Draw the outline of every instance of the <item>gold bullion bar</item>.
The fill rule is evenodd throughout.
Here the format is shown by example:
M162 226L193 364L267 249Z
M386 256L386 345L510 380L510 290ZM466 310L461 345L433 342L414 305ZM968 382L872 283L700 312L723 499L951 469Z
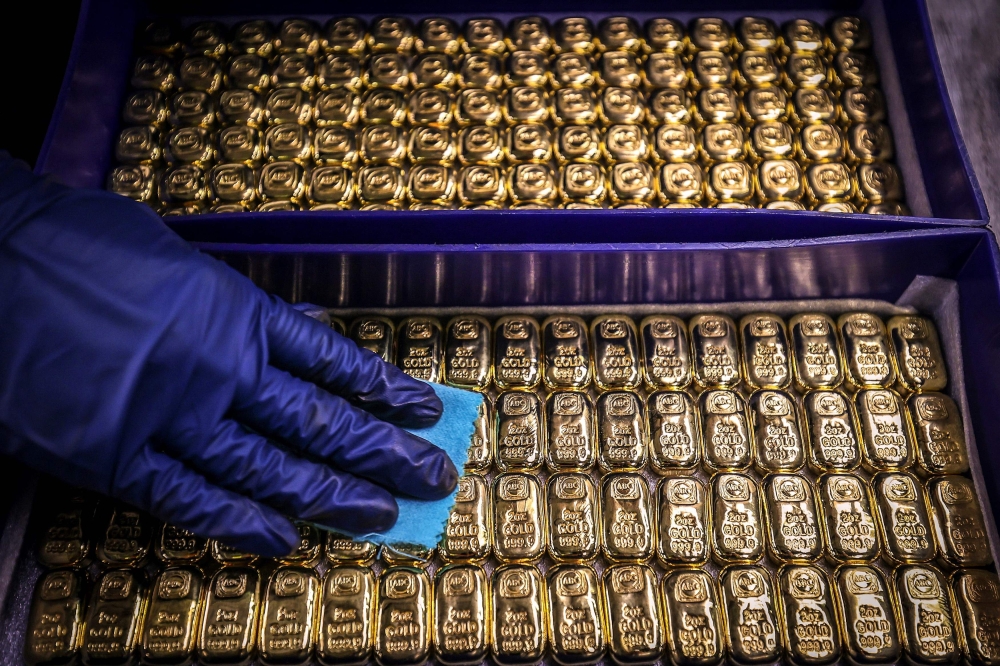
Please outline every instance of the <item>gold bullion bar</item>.
M952 579L952 586L961 640L965 662L971 666L990 666L1000 663L1000 581L995 573L981 570L970 569L957 572Z
M698 397L698 409L701 415L704 449L704 466L711 471L724 470L741 470L749 467L751 460L751 432L747 417L746 403L739 394L731 390L707 390Z
M871 485L877 509L877 519L884 546L883 558L894 565L928 562L934 558L936 551L922 487L915 477L903 472L880 472L872 478Z
M709 556L709 497L704 485L698 478L666 478L659 481L657 509L657 555L663 566L680 565L698 565L706 563Z
M802 563L814 562L823 552L823 543L820 520L813 490L809 480L794 474L773 474L764 479L763 486L766 521L768 528L768 555L777 563L797 562Z
M58 499L40 538L37 552L39 561L44 567L53 568L64 566L81 566L87 562L90 553L96 502L83 493L62 494Z
M591 477L584 473L572 472L563 472L552 475L547 482L548 548L549 557L558 562L569 561L590 561L598 554L600 547L600 505L598 491Z
M774 587L768 570L756 566L738 565L725 568L720 575L721 602L725 612L727 631L727 645L730 661L741 666L774 663L781 655L781 645L777 619Z
M609 652L616 663L626 665L641 665L652 664L662 655L665 645L663 624L657 592L656 575L650 567L642 565L616 564L605 570L603 578L604 603L607 622L607 640Z
M247 566L230 566L216 572L209 583L197 643L197 659L203 663L247 664L257 653L258 618L260 605L260 577L256 570Z
M443 337L440 324L435 318L418 316L405 319L400 322L398 327L397 358L397 366L410 376L430 382L439 382L442 377L443 355Z
M149 550L151 539L151 521L145 514L129 507L118 505L111 511L103 536L98 545L97 554L100 560L109 565L116 566L129 566L139 564L146 556Z
M895 664L901 655L901 644L896 615L884 577L878 569L865 565L843 565L834 574L837 593L839 617L845 637L845 656L850 664Z
M300 542L296 550L290 554L277 559L278 561L287 564L299 564L305 566L315 565L321 554L323 543L319 530L314 526L308 523L296 522L295 524L300 536Z
M721 663L724 656L724 630L714 581L706 572L693 570L676 570L664 577L661 586L661 592L666 630L668 652L671 662L676 666L710 666Z
M587 565L561 564L549 571L547 575L548 609L548 632L552 658L559 664L569 666L593 664L599 661L605 652L605 633L602 622L603 614L598 580L594 567Z
M661 474L681 470L689 470L697 467L701 459L701 433L697 409L694 401L687 393L679 391L659 391L648 395L646 403L648 427L649 454L653 471Z
M98 578L87 609L81 656L86 664L128 664L133 663L137 646L140 640L145 607L147 602L147 590L141 572L125 569L107 571Z
M253 562L258 558L255 554L238 550L216 540L211 540L209 549L212 559L221 564L230 564L234 563L247 564Z
M590 397L584 393L573 391L558 391L551 394L546 401L547 452L546 461L548 469L553 472L565 470L578 470L585 471L593 468L597 458L594 407Z
M599 395L596 406L597 416L598 462L602 471L633 471L644 467L648 456L645 438L645 428L644 407L637 394L627 391L612 391Z
M908 415L898 394L890 389L864 389L855 394L855 403L861 426L862 436L862 462L869 471L904 470L912 465L914 457L914 449L912 427Z
M496 442L495 461L500 471L519 470L535 470L541 467L545 459L544 444L545 425L541 401L535 393L528 391L507 391L500 394L497 399L496 416Z
M601 493L603 506L601 510L603 529L602 551L605 557L614 562L644 562L649 560L653 553L655 538L655 524L652 504L646 480L639 473L625 472L606 475L602 481Z
M186 664L190 662L195 646L200 608L202 597L203 573L193 566L178 566L165 568L155 580L141 637L141 655L144 663Z
M870 313L858 312L841 315L838 320L838 326L844 346L848 383L854 388L890 388L896 380L896 374L893 366L892 353L885 326L880 318Z
M693 316L689 322L689 333L693 354L693 373L696 384L701 388L731 388L740 382L739 349L735 324L732 319L724 315L705 314Z
M444 377L446 383L460 387L482 391L486 389L490 382L492 374L492 365L491 361L492 345L491 326L485 318L473 315L463 315L452 319L446 326Z
M778 589L780 593L780 627L788 661L795 666L821 666L837 662L841 653L841 640L831 590L831 582L824 571L815 566L785 565L778 572Z
M395 328L391 320L385 317L375 316L367 316L358 318L351 322L348 335L359 347L373 352L387 362L392 363L395 356Z
M836 332L836 325L829 316L821 313L807 313L793 316L789 322L793 351L793 371L796 384L802 390L826 388L835 388L843 381L844 375L842 364L840 347Z
M541 349L539 327L537 321L530 317L519 315L512 315L499 318L494 326L494 369L495 381L499 389L515 388L535 388L541 379Z
M804 441L800 424L798 406L793 398L785 392L773 390L760 390L751 395L748 405L754 430L753 449L755 467L762 474L796 471L802 467L806 458Z
M315 643L314 630L319 582L313 569L295 565L278 567L270 576L261 615L260 638L260 661L265 664L304 664L310 659Z
M485 478L476 474L469 474L459 479L457 491L440 546L441 557L446 561L479 561L485 559L490 553L491 543L490 539L492 531L491 520L492 503L490 497L490 488Z
M418 569L406 567L392 567L382 572L379 579L376 612L376 628L375 657L378 663L384 666L423 663L429 655L431 643L430 613L431 601L431 586L426 573Z
M743 352L743 372L749 386L753 388L783 389L789 386L791 379L788 336L784 321L780 317L770 314L752 314L742 318L740 322L740 334Z
M361 564L368 564L373 561L377 553L377 546L371 541L357 541L348 536L328 531L325 536L325 556L333 565L346 563Z
M927 484L931 522L939 549L939 557L952 568L989 566L993 561L981 506L972 480L959 476L932 477Z
M691 361L686 328L683 321L678 317L667 315L653 315L643 319L640 324L640 336L643 362L643 376L648 387L652 389L662 388L679 389L685 388L690 384L692 377Z
M481 472L488 470L492 463L493 457L494 409L493 400L487 395L483 395L483 400L478 409L478 414L471 437L467 461L465 467L466 471Z
M543 377L546 386L551 389L567 388L574 389L584 389L590 382L592 374L590 356L590 348L587 325L580 317L568 315L557 315L546 318L542 324L543 352Z
M492 584L492 616L490 639L494 661L503 666L529 666L539 663L545 655L547 643L546 626L545 584L538 568L530 565L511 564L498 567L493 573Z
M946 387L948 379L945 361L935 325L929 318L914 316L897 316L890 319L887 326L895 354L896 368L901 384L909 391L941 391Z
M747 475L736 473L719 473L712 478L711 487L712 508L710 522L713 543L712 555L720 564L737 563L753 563L760 559L765 550L764 523L760 501L760 493L756 481Z
M375 589L374 575L368 567L348 565L336 565L327 570L322 583L322 595L319 607L316 652L317 660L325 666L357 666L368 661L373 647L373 620Z
M482 663L488 652L489 589L485 571L478 566L469 564L445 566L436 573L434 588L434 616L433 639L437 661L448 666Z
M963 474L969 470L968 452L961 412L956 404L949 396L939 393L927 393L923 394L912 394L907 400L907 405L915 435L917 471L922 475L927 476L935 474Z
M83 617L84 611L82 574L75 571L62 569L44 574L36 584L24 641L24 660L31 666L69 663L73 662L80 647L83 631Z
M424 569L430 566L436 552L436 547L428 547L418 544L403 542L383 543L379 549L379 559L386 566L400 566Z
M840 392L831 390L808 391L803 399L804 409L810 445L809 465L816 471L850 471L860 464L862 456L859 441L857 418L852 402Z
M641 382L639 364L639 348L638 337L635 326L631 319L622 315L605 315L595 318L591 323L590 329L593 340L594 372L595 383L603 390L622 389L635 389Z
M911 565L896 569L894 576L894 596L899 613L899 623L904 653L908 662L922 666L956 664L961 654L947 581L937 569L924 565Z
M866 563L874 561L880 554L880 545L868 485L857 476L847 473L833 473L820 476L817 483L825 525L824 534L827 558L836 563Z
M496 556L501 562L533 561L541 557L545 544L545 508L539 482L536 477L525 473L509 472L498 475L494 480L493 502L494 550Z

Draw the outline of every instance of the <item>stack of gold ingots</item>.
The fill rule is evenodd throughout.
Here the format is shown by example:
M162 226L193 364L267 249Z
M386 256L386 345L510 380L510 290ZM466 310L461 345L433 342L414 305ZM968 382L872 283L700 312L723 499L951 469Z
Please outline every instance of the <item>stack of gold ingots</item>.
M907 214L900 174L892 163L894 148L868 26L858 17L833 18L826 27L810 20L792 20L780 27L767 18L746 17L733 25L719 18L699 18L686 27L672 18L651 19L642 26L630 17L608 17L595 26L586 18L563 18L552 23L538 16L515 19L506 27L496 19L471 19L461 28L452 19L385 17L368 24L356 18L334 18L323 26L311 20L245 21L227 28L216 22L192 23L182 34L168 23L152 22L142 33L114 153L119 164L109 175L108 188L172 214L283 210L495 208L717 207Z
M961 412L944 390L948 379L936 328L926 317L848 313L837 318L811 311L790 318L755 313L736 321L721 314L646 317L637 325L627 316L550 316L454 317L444 326L434 317L363 317L333 326L413 376L481 391L488 397L452 513L437 553L360 543L333 536L303 525L301 549L282 561L261 561L165 525L153 536L143 515L119 506L95 521L92 503L67 499L50 518L39 550L46 572L37 587L25 645L28 663L64 663L79 653L85 664L123 664L138 655L149 664L219 663L354 664L373 659L384 666L422 663L473 664L488 658L503 666L539 663L590 664L609 656L619 664L769 664L783 658L792 664L936 664L992 664L1000 657L1000 591L979 499L972 483Z

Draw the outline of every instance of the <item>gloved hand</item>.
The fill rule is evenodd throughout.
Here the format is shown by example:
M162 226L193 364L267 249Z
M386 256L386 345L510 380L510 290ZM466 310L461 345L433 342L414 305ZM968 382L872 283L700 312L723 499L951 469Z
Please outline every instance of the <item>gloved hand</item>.
M0 451L69 483L111 495L168 522L244 550L275 557L293 551L300 537L286 515L353 533L383 532L396 522L395 494L437 500L451 493L459 474L443 450L399 428L433 424L443 409L433 390L276 298L267 295L236 271L198 252L168 229L151 209L110 193L72 189L33 175L22 164L0 154Z

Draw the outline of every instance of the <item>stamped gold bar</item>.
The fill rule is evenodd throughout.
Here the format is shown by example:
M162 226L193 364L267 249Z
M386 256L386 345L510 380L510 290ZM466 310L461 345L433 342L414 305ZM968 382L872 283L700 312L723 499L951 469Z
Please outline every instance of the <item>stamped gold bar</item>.
M922 475L927 476L935 474L963 474L969 470L968 453L961 412L956 404L949 396L939 393L912 394L907 400L907 407L913 424L915 436L917 471Z
M600 388L607 390L624 388L629 389L636 388L640 381L638 334L631 319L622 315L605 315L593 319L590 327L593 340L594 367L595 381Z
M493 503L494 551L497 558L503 562L534 561L542 555L546 544L545 527L545 507L538 477L514 471L498 475L493 481Z
M185 664L191 660L195 645L199 615L201 611L203 576L201 571L191 566L165 568L157 577L153 585L151 598L142 632L141 655L145 663Z
M71 663L75 660L83 637L84 595L82 574L71 570L63 569L43 574L36 585L24 638L24 660L30 666L44 666Z
M393 362L395 355L395 328L391 320L385 317L377 316L365 316L352 321L348 331L348 336L360 347L374 353L387 362Z
M465 467L466 471L479 472L487 470L491 466L493 459L494 419L494 406L493 401L488 395L484 395L483 400L478 409L478 414L470 440L470 445L468 451L468 457Z
M838 320L838 325L844 345L848 383L854 388L890 388L894 382L896 377L892 359L892 351L889 345L885 327L880 318L872 314L859 312L842 315Z
M696 478L665 478L660 481L658 489L657 516L658 531L657 555L663 566L680 565L701 565L709 559L709 498L703 483Z
M732 319L725 315L707 314L693 316L689 323L689 333L693 355L694 380L700 388L731 388L740 382L739 347L736 326Z
M599 396L596 407L597 417L598 463L603 471L628 471L641 469L645 464L648 457L643 403L636 394L628 391L610 391Z
M704 571L682 569L670 573L662 579L661 594L667 638L667 652L672 664L679 666L713 666L722 662L725 655L725 631L714 580Z
M596 49L596 39L594 27L590 19L583 17L566 17L556 21L553 27L553 35L554 39L553 48L556 53L565 53L590 54Z
M887 326L895 353L896 365L900 381L908 391L941 391L946 387L948 379L945 361L935 325L930 319L917 316L897 316L890 319Z
M485 572L478 565L448 565L437 572L434 588L434 614L433 641L438 662L447 665L459 665L480 663L486 656L490 647L487 638L489 634L489 588Z
M66 566L76 567L83 566L91 555L92 540L96 505L94 501L83 492L73 492L57 495L55 505L46 516L48 522L44 524L37 551L39 563L51 569Z
M648 417L649 454L653 471L662 474L680 470L692 469L698 465L701 459L701 433L697 409L693 400L687 393L674 391L660 391L649 395L646 402L646 410Z
M440 552L443 559L448 562L461 561L479 561L484 559L490 554L492 530L491 520L492 505L489 485L485 478L476 474L469 474L459 479L457 491L440 546Z
M837 591L839 615L845 638L845 656L850 664L895 664L900 657L902 649L896 611L893 607L886 581L880 571L867 565L844 565L837 570L834 576Z
M978 666L988 666L1000 663L1000 591L1000 581L995 573L973 569L968 569L956 573L952 579L952 586L956 611L956 624L959 630L966 663Z
M325 556L333 565L344 564L352 564L367 565L373 561L377 553L377 546L373 542L365 541L357 541L347 536L333 532L327 532L325 536Z
M760 390L751 395L748 405L754 432L753 447L754 465L761 474L777 472L792 472L802 467L806 458L806 447L800 424L798 405L790 395L782 391Z
M340 565L329 568L323 579L319 604L316 635L316 659L325 666L355 666L365 663L371 654L373 643L373 620L375 583L372 571L366 567L346 565Z
M152 527L150 519L144 514L134 509L120 505L114 508L108 519L102 539L98 543L97 554L100 561L113 566L130 566L137 565L144 560L149 551L152 538Z
M490 639L494 661L503 666L527 666L539 663L545 654L548 641L546 634L546 601L545 582L536 566L512 564L498 567L492 576L492 617Z
M939 476L929 479L926 489L929 499L930 516L941 559L951 567L988 566L993 560L981 506L973 482L969 479L959 476Z
M570 666L593 664L600 660L605 651L605 635L600 591L597 576L593 567L585 565L561 564L549 571L547 575L548 609L548 632L552 657L559 664Z
M545 386L552 388L584 388L589 384L591 376L590 347L586 323L577 316L558 315L547 318L542 324L544 376Z
M378 550L378 558L387 567L399 566L426 569L431 565L436 552L436 547L429 547L419 544L404 542L383 543Z
M207 553L208 547L207 540L185 529L168 524L163 524L160 528L155 541L154 550L157 557L162 561L169 564L198 561Z
M269 579L261 615L260 638L260 659L263 664L302 664L309 660L315 644L314 628L319 594L319 582L313 570L302 566L281 566L272 573Z
M645 49L652 51L671 51L684 52L688 44L688 40L684 26L680 21L670 18L658 17L647 20L644 27L645 37Z
M142 572L124 569L106 571L96 581L87 609L81 654L83 662L87 664L132 664L141 638L142 623L147 603L147 591Z
M240 566L230 566L218 570L209 582L197 642L197 656L200 663L245 664L253 658L257 651L258 616L260 612L260 576L254 568Z
M720 577L721 601L726 617L728 651L730 660L741 666L772 663L780 657L782 648L776 612L777 604L771 577L767 570L754 566L737 565L723 569Z
M702 393L698 399L698 410L701 416L701 427L704 446L704 464L710 471L723 470L740 470L748 468L751 462L751 431L747 416L746 404L743 399L737 392L729 390L710 390Z
M602 551L605 557L614 562L647 562L654 552L655 530L654 510L646 481L640 474L631 472L607 474L602 480L601 491L602 503L601 514L603 525Z
M295 522L301 540L295 551L276 560L284 564L299 564L303 566L312 566L320 559L323 543L319 530L313 525L302 522Z
M498 388L503 389L518 387L523 388L534 388L539 384L541 377L541 346L538 321L530 317L519 315L510 315L499 318L494 326L494 366L495 380Z
M593 403L587 394L574 391L558 391L551 394L546 401L546 412L545 421L547 429L546 464L550 471L575 470L585 471L592 469L597 460L597 438Z
M545 459L545 425L541 402L537 395L529 391L508 391L498 395L496 410L496 447L495 458L497 466L503 471L514 470L534 470L540 468Z
M749 476L737 473L721 473L713 476L711 485L712 509L712 532L713 542L712 555L720 564L737 563L753 563L760 559L765 550L764 523L757 483Z
M914 440L910 420L902 401L897 393L890 389L864 389L855 394L855 403L861 426L863 445L862 449L864 466L871 471L902 470L909 468L914 460Z
M795 474L773 474L765 478L763 485L765 512L769 535L767 543L769 557L779 563L795 562L806 563L815 561L822 554L823 544L820 519L812 486L807 479Z
M894 575L894 596L898 608L903 650L908 662L921 665L955 664L961 656L961 652L948 582L937 569L924 565L912 565L898 568Z
M818 471L848 471L857 467L861 461L861 452L856 415L853 404L847 397L838 391L828 390L809 391L803 398L803 403L810 449L809 466Z
M871 486L877 509L877 518L884 547L882 555L885 560L894 565L921 563L931 561L937 552L927 511L923 488L914 476L901 472L880 472L871 479Z
M446 383L464 388L470 388L481 391L487 387L491 379L492 369L491 357L492 349L491 326L485 318L473 315L464 315L452 319L446 326L444 358L444 379Z
M687 331L682 319L668 315L653 315L643 319L640 325L640 337L643 363L642 367L643 375L647 386L653 389L661 388L682 389L691 383L691 361L687 338Z
M826 544L826 557L836 563L870 563L880 555L879 540L868 486L861 478L849 473L832 473L823 475L818 480L818 490L825 528L823 532Z
M823 388L836 388L843 380L843 371L840 347L834 322L828 315L817 313L795 315L789 322L792 341L793 355L793 371L796 385L804 390Z
M607 639L608 649L615 663L626 665L642 665L654 663L661 656L666 644L658 597L656 576L652 569L643 565L617 564L605 570L602 583L607 624Z
M436 319L429 317L411 317L400 321L398 328L397 366L410 376L430 382L437 382L441 380L444 354L441 325Z
M824 571L814 566L786 565L779 570L777 578L781 601L781 611L780 624L789 662L797 666L821 666L837 662L841 653L841 637L831 590L831 582Z
M776 24L770 19L762 17L747 16L740 19L735 26L736 37L739 45L743 48L752 51L760 51L773 52L783 45L783 39Z
M783 321L779 316L768 314L753 314L742 317L739 328L743 352L743 371L748 385L755 388L783 389L791 383L790 357L787 332Z
M221 564L233 564L235 563L248 564L256 560L258 556L253 553L241 551L233 547L224 544L216 540L211 540L209 548L212 559Z
M548 546L549 557L557 561L590 561L597 555L600 547L601 528L599 495L593 481L586 473L564 472L552 475L547 482Z
M382 572L379 578L375 617L376 623L375 658L382 666L393 666L407 664L421 664L428 658L431 645L430 611L431 605L431 586L426 573L418 569L403 567L392 567Z

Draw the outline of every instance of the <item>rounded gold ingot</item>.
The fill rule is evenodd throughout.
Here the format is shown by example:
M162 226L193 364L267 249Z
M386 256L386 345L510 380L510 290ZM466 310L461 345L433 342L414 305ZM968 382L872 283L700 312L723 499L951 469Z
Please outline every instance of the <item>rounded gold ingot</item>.
M596 39L593 25L589 19L581 17L567 17L558 20L553 27L554 39L553 48L558 54L572 52L586 55L592 53L596 47Z

